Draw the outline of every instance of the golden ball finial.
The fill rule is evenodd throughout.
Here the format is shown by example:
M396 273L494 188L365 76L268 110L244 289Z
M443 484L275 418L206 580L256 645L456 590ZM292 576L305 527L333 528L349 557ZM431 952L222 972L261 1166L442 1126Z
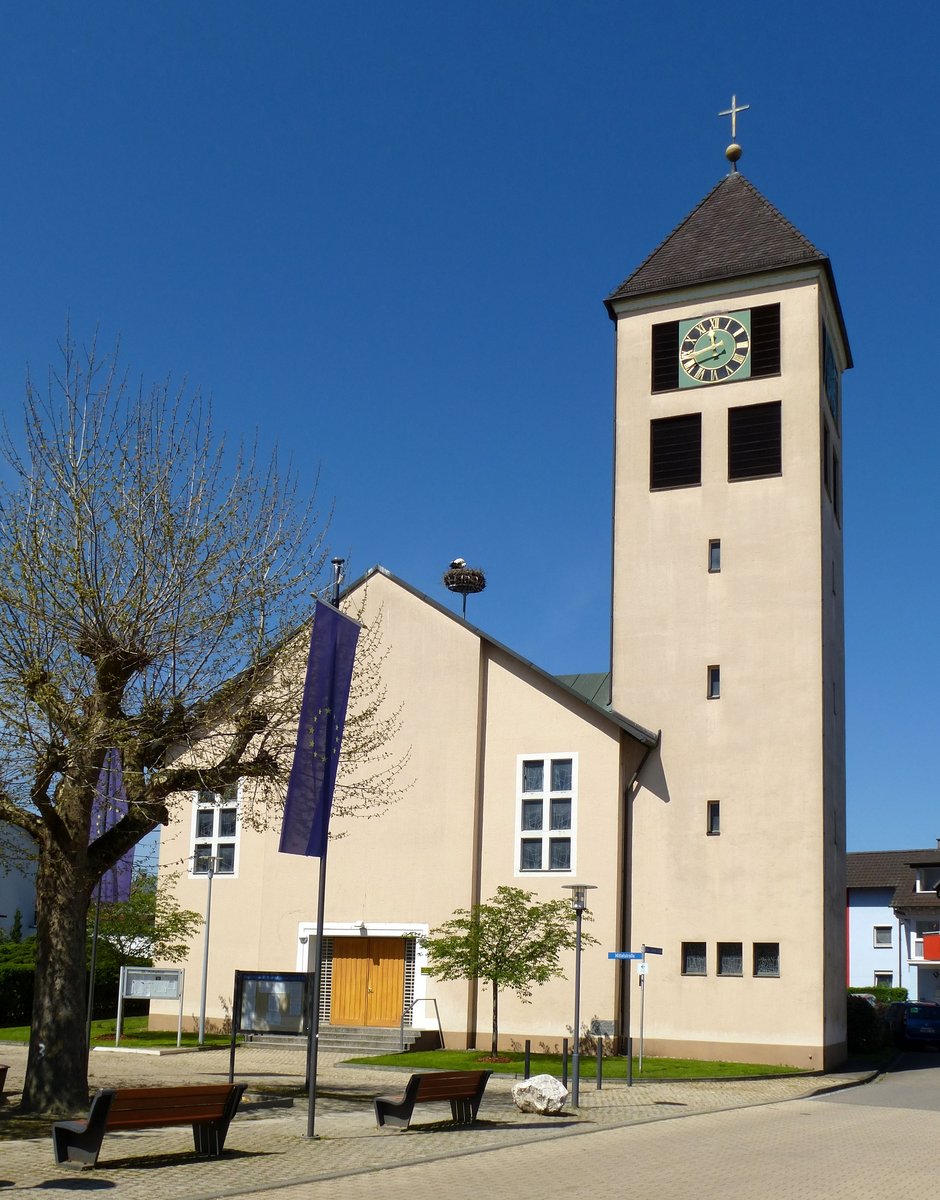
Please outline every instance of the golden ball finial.
M737 162L741 158L743 151L741 146L736 143L731 143L726 149L725 154L727 159L733 164Z

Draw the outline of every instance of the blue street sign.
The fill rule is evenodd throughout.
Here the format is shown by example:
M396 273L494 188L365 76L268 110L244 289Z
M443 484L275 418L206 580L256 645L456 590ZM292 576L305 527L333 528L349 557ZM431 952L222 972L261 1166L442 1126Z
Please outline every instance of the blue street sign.
M608 959L627 960L640 960L643 956L642 952L628 952L623 951L619 952L608 952Z

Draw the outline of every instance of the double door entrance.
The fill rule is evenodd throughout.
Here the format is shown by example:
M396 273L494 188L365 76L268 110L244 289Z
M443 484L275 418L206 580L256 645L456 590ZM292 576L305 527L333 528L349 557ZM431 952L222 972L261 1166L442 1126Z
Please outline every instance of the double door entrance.
M405 942L400 938L356 938L333 938L330 1024L342 1026L397 1026L401 1020L404 991Z

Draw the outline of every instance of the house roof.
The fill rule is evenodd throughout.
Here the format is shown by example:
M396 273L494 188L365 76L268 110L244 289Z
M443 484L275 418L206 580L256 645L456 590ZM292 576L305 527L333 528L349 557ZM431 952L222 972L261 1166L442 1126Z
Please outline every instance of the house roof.
M896 909L936 908L940 902L935 891L918 892L916 888L917 868L925 866L934 866L940 869L940 847L930 850L916 850L857 852L847 854L847 887L852 888L893 888L892 906Z
M611 698L611 672L586 673L558 675L554 677L565 686L576 692L594 704L609 710Z
M613 320L616 315L615 301L692 285L807 264L817 264L825 271L835 304L847 357L847 367L852 365L847 336L829 259L771 204L740 172L734 171L723 177L702 201L634 271L604 301Z
M599 680L608 676L594 675L554 676L518 654L441 604L378 564L344 588L344 595L351 592L379 573L421 601L526 667L602 717L616 725L642 744L651 748L658 744L659 734L645 728L609 707L609 685L606 702L603 698L603 688L596 684L593 690L594 696L588 694L591 690L589 686L575 686L565 680Z

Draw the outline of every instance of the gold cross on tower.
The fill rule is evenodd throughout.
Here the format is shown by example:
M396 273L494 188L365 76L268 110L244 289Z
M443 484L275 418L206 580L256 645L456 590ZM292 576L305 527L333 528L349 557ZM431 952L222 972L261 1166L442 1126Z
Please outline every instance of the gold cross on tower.
M732 142L727 148L725 153L732 165L732 172L737 170L736 164L742 153L742 148L736 143L736 119L738 114L749 109L749 105L738 106L736 97L733 93L730 109L721 111L718 116L731 116L731 132Z

